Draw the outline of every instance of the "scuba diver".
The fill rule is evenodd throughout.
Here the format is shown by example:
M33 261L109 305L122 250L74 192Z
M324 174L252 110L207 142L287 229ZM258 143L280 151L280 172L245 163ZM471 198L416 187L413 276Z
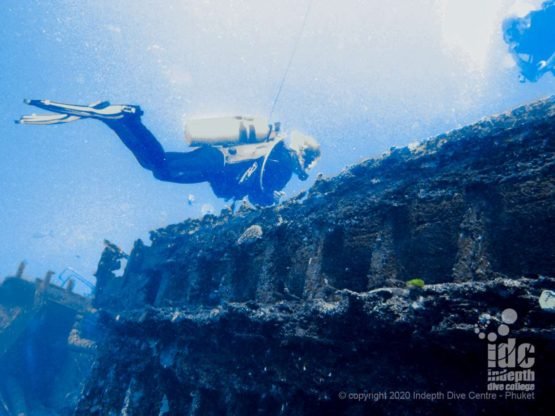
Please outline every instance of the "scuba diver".
M549 72L555 75L555 0L548 0L542 4L541 9L533 11L521 18L513 17L506 19L503 23L504 40L509 45L509 49L520 70L520 81L524 82L527 80L531 82L535 82L540 79L543 75Z
M45 125L65 123L87 118L100 120L115 132L143 168L150 170L158 180L177 183L192 183L209 182L216 197L235 201L247 197L251 203L261 206L271 205L279 201L282 190L294 174L302 181L308 178L308 172L320 157L320 146L314 138L292 131L288 145L280 129L280 123L269 124L260 118L240 117L224 117L193 120L187 123L185 134L186 141L194 150L187 152L166 152L156 138L141 122L142 109L135 105L112 105L106 101L84 106L58 103L47 100L24 100L27 104L51 111L58 114L22 116L16 123L34 125Z

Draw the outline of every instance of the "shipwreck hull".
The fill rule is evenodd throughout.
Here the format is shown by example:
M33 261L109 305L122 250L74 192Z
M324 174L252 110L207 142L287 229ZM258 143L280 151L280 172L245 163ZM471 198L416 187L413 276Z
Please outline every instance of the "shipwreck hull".
M555 253L555 100L550 98L410 146L392 150L381 158L353 166L334 179L319 179L309 191L278 207L208 216L152 232L150 247L137 241L122 277L114 276L120 254L111 247L104 252L97 273L97 294L94 305L102 310L105 337L76 414L296 414L477 414L493 410L506 414L547 414L553 387L554 315L539 307L538 298L543 290L554 289ZM488 314L495 323L507 307L519 313L510 335L535 346L536 372L534 399L416 399L415 392L472 393L487 392L487 341L478 338L476 323ZM410 398L362 399L354 393L408 392ZM417 278L425 281L424 287L407 287L406 281Z

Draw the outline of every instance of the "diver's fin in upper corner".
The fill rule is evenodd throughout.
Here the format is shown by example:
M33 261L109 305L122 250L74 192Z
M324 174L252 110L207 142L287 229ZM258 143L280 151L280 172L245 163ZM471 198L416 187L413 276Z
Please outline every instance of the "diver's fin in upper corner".
M14 121L18 124L35 125L50 125L57 124L66 123L74 121L81 119L81 117L64 114L42 115L33 114L23 116L18 120Z

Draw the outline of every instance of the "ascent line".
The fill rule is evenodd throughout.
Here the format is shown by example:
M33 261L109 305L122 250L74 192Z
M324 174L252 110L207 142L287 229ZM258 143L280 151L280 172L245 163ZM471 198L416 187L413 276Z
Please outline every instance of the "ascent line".
M269 115L268 120L271 120L273 113L278 101L285 82L294 58L296 54L300 40L304 31L309 13L310 13L312 2L314 0L309 0L307 8L305 12L301 28L299 32L291 55L286 68L282 79L272 105Z

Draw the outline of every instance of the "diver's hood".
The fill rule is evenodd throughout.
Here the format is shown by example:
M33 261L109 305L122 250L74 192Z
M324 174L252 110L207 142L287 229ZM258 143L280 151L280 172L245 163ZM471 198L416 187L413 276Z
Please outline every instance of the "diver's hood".
M304 173L314 167L320 157L320 144L311 136L301 133L297 131L293 131L290 136L290 142L289 147L296 153L299 162L299 166Z

